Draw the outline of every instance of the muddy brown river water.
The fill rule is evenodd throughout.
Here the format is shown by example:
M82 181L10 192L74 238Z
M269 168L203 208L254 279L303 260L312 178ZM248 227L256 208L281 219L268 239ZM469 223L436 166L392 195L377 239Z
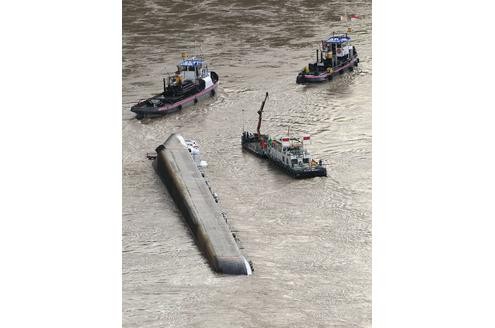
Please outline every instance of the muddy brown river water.
M123 327L371 327L371 1L193 1L123 0L123 102L122 106L123 158ZM174 131L200 143L203 159L208 162L207 176L241 242L243 254L254 262L253 276L225 276L214 273L196 245L178 209L145 156L168 137ZM129 110L134 103L161 90L163 73L174 71L182 50L194 55L195 50L204 54L211 70L220 76L220 86L216 97L165 117L137 121ZM269 164L241 150L240 139L243 126L255 131L258 109L266 91L271 93L265 107L262 131L275 135L290 130L293 135L310 134L312 139L309 149L314 155L327 160L328 178L294 180ZM312 59L318 42L333 31L345 31L349 25L361 61L358 69L323 85L303 86L295 84L296 73ZM359 15L362 19L349 23L340 22L340 16L345 13Z

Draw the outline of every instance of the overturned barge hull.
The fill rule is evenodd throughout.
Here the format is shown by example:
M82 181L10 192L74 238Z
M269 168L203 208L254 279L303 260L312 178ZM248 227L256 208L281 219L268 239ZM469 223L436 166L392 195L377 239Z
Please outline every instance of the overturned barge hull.
M165 143L156 149L156 158L153 164L155 169L166 186L187 222L199 246L206 256L211 266L216 272L237 275L248 275L252 273L249 262L241 254L238 246L232 234L227 225L220 209L207 185L205 180L189 152L180 141L178 134L172 134Z

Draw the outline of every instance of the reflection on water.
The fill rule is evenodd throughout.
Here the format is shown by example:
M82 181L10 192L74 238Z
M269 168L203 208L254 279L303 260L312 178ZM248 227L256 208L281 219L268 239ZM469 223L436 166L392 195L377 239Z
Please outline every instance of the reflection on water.
M371 2L259 1L126 1L123 6L123 269L123 323L128 327L371 327ZM243 252L255 263L255 273L249 277L221 276L213 273L196 245L178 210L144 155L164 141L172 131L199 141L208 164L207 175L244 247ZM182 51L194 52L205 54L211 68L220 75L220 87L217 97L177 113L151 120L137 121L129 110L131 104L162 90L161 75L174 69ZM271 92L264 111L262 131L272 134L284 132L289 126L292 134L311 134L310 152L328 161L328 178L295 180L240 149L240 138L243 124L253 131L256 127L257 111L266 91ZM303 86L295 84L296 73L312 59L318 41L333 31L345 30L352 23L355 44L361 59L359 69L323 85ZM361 18L350 23L339 21L344 13L357 15Z

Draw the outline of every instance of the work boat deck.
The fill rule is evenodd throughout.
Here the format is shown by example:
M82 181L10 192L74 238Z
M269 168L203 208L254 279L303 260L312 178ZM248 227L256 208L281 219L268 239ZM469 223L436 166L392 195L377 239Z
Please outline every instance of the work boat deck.
M131 111L137 114L137 118L142 118L146 116L153 116L166 114L182 109L187 106L196 104L200 100L207 97L214 97L219 79L218 75L214 72L209 70L204 60L200 58L193 57L191 58L182 60L177 67L177 72L163 79L164 91L150 98L140 101L135 105L131 107Z
M353 71L354 67L358 65L359 60L356 48L350 44L351 38L346 34L334 34L325 40L321 41L321 49L316 49L316 62L308 64L297 76L296 83L301 84L320 82L331 80L337 75L345 73L346 70Z

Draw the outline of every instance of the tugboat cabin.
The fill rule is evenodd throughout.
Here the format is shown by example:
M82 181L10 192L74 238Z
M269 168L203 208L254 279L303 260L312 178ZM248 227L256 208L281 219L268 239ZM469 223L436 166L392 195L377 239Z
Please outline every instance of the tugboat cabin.
M355 56L357 53L354 46L350 45L351 38L347 34L333 35L326 40L322 40L321 61L331 67L335 67L340 65L341 63L346 62Z
M323 72L330 68L334 68L340 66L356 56L357 52L354 46L350 45L351 38L347 34L334 34L326 40L321 41L321 50L317 49L316 52L316 62L313 64L309 64L309 71L316 72Z
M177 67L177 71L178 71L184 81L188 80L192 81L196 81L197 79L206 77L208 74L208 69L206 64L203 59L193 57L191 58L182 60Z
M201 91L217 82L212 80L206 63L203 59L195 57L188 58L185 58L179 62L175 75L168 74L168 81L164 80L164 95L176 96L182 94L188 94L194 91ZM218 80L218 76L213 72L210 73Z

